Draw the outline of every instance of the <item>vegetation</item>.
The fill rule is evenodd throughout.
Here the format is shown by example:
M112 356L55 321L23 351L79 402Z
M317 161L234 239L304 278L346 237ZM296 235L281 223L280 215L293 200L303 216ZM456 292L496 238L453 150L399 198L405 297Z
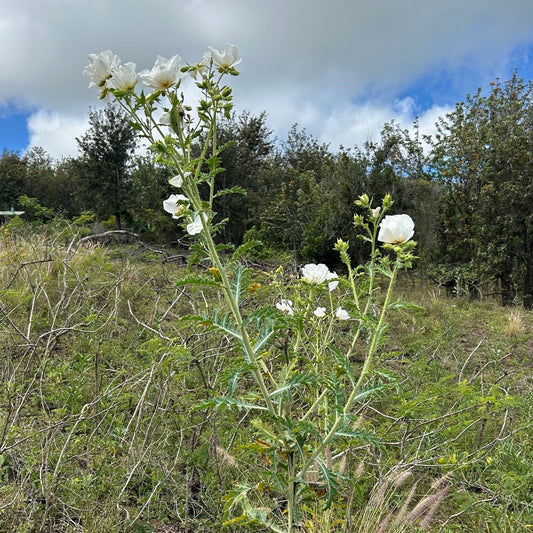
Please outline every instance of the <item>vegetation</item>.
M200 312L205 304L222 310L220 296L214 288L188 287L180 283L190 273L171 252L130 243L116 244L86 237L83 226L50 224L35 232L27 224L2 227L0 283L2 365L0 531L88 531L218 531L225 500L238 478L264 479L273 467L266 458L258 461L256 450L264 444L248 423L251 415L244 410L191 409L216 395L223 394L237 356L228 336L213 336L182 317ZM331 531L374 531L388 515L397 529L414 530L410 520L429 531L525 531L533 522L530 494L533 481L531 442L533 315L519 308L503 308L493 301L474 302L450 297L409 277L402 277L396 295L417 308L394 310L389 329L374 366L374 376L385 386L377 396L358 405L359 429L368 433L369 442L348 445L341 457L331 456L340 491L331 506ZM268 268L254 271L262 285L245 296L254 304L278 301L277 274ZM265 509L284 504L277 494L256 489ZM323 531L318 508L311 507L305 531ZM290 271L284 271L284 282L296 281ZM345 486L342 475L348 475L356 481ZM252 523L243 530L262 531ZM341 343L344 331L336 332ZM353 365L360 365L357 353Z
M265 113L255 117L245 113L218 121L217 134L221 146L230 143L219 156L222 173L217 177L217 191L240 186L248 195L224 195L215 200L216 220L226 220L217 238L221 242L240 244L246 240L262 240L266 255L290 254L298 261L316 260L336 266L339 257L331 251L339 234L352 241L351 258L362 262L367 251L356 242L351 222L354 201L363 193L378 199L389 193L395 198L394 210L408 212L416 222L419 260L416 267L455 294L476 297L498 294L504 305L518 301L531 309L533 278L531 146L532 86L515 75L508 82L495 81L486 95L481 89L458 104L453 112L440 120L436 137L421 140L415 123L414 133L400 128L396 123L385 124L378 140L334 153L294 125L285 141L272 138ZM74 217L91 210L105 227L128 228L150 242L168 243L177 241L175 227L161 211L162 202L171 192L168 170L150 157L133 156L132 149L138 143L123 111L112 104L100 111L91 111L91 128L80 140L80 157L55 162L39 147L22 156L6 151L0 158L0 208L24 208L30 218L42 220L55 216ZM29 208L23 198L35 199ZM32 205L46 207L47 211L38 211Z
M237 48L228 44L223 52L210 49L201 63L179 67L179 57L157 58L152 70L138 74L151 93L137 92L133 62L123 64L111 51L90 55L85 72L101 96L112 96L119 106L91 115L91 130L78 142L84 154L60 167L79 180L69 201L74 217L41 203L64 175L37 149L25 159L4 160L9 190L26 192L19 196L30 222L16 218L1 228L3 265L0 273L1 335L5 356L0 390L0 508L6 531L273 531L276 532L522 530L531 527L531 315L528 305L529 216L500 217L481 194L528 172L493 132L509 128L527 144L528 135L494 112L495 100L504 118L526 86L516 80L486 100L477 95L442 121L429 159L414 136L392 124L384 126L380 142L334 154L295 128L279 151L266 128L265 117L233 117L231 90L224 77L237 75ZM498 308L493 301L448 300L427 283L428 274L459 295L464 285L484 296L483 283L502 296L503 305L523 300L525 307ZM488 132L478 148L489 152L463 175L464 157L477 158L454 139L476 137L472 131ZM191 75L202 95L196 108L188 106L179 90L184 75ZM169 246L165 221L158 219L157 201L181 229L178 248ZM150 145L151 158L133 160L134 131ZM411 212L422 227L419 270L411 273L416 245ZM502 246L485 228L493 220L515 248ZM102 194L96 209L85 210L92 197ZM300 270L293 263L313 259Z

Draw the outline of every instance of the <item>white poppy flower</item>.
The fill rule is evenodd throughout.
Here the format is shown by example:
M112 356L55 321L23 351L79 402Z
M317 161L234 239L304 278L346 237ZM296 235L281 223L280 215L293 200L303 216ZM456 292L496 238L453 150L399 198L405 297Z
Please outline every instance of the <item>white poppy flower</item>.
M395 244L407 242L414 235L414 223L410 216L406 214L401 214L399 215L387 215L381 222L379 228L378 239L379 241L391 244Z
M302 270L302 278L307 282L311 284L320 284L327 280L338 277L334 272L330 272L328 268L325 264L318 264L311 263L304 266Z
M168 59L158 55L154 65L151 70L146 69L140 72L139 76L145 85L158 89L167 89L178 81L182 76L179 66L181 59L177 54Z
M169 180L169 184L170 184L178 188L182 186L183 182L183 178L178 174Z
M288 315L293 316L294 312L293 311L293 303L291 300L287 299L282 299L280 302L276 303L276 308L281 311L288 314Z
M169 198L163 201L163 207L165 211L173 215L173 218L179 219L189 207L189 201L187 197L181 194L176 195L170 195Z
M326 316L326 308L324 307L318 307L313 311L314 315L318 318L322 318Z
M226 44L223 51L219 51L212 48L208 46L209 52L209 56L218 67L224 69L228 69L234 67L242 61L236 46L230 44ZM207 59L207 55L204 56L204 60Z
M380 208L379 206L371 210L371 214L374 219L377 219L381 211L381 206Z
M136 67L135 63L129 62L123 65L119 65L113 72L112 76L108 82L109 86L115 89L118 89L126 91L133 89L137 81Z
M183 183L183 179L191 176L191 172L186 172L183 174L183 178L180 174L178 174L174 176L169 180L169 184L173 186L178 188L182 187Z
M188 224L186 228L188 233L191 235L195 235L201 232L203 228L201 220L200 215L196 215L192 222Z
M329 273L326 278L326 280L335 280L333 281L329 281L328 286L328 288L330 292L336 289L338 285L339 281L337 280L338 276L335 272L329 272Z
M120 64L120 58L109 49L98 54L88 54L89 64L83 69L83 74L90 78L89 88L99 88L105 85L106 81L111 77Z
M181 194L176 195L170 195L167 199L163 201L163 207L165 211L173 215L172 218L177 219L181 218L186 210L187 210L189 205L188 202L189 201L187 197Z
M339 283L339 281L337 280L333 281L330 281L328 284L328 288L330 292L336 289Z
M350 319L350 316L348 312L344 309L340 307L336 310L335 316L339 319L342 320L346 320Z

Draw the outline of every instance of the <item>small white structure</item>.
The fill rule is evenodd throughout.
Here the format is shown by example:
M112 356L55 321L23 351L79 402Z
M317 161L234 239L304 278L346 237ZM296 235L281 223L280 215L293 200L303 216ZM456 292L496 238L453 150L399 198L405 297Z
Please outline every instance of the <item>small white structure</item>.
M8 211L0 211L0 224L8 219L8 217L15 216L19 216L25 213L25 211L15 211L13 207Z

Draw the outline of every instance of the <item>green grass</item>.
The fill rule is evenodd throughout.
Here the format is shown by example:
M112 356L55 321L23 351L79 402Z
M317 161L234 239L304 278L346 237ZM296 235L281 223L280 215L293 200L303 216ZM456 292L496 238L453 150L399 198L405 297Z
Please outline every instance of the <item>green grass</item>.
M228 339L211 335L181 317L221 304L216 292L175 285L186 273L186 268L131 245L105 248L87 242L78 248L68 240L17 231L0 234L0 422L0 532L106 532L115 531L178 532L219 531L225 496L238 480L258 480L271 465L261 463L253 449L254 437L245 412L196 410L190 409L219 391L236 354ZM423 524L404 520L424 498L444 495L426 529L430 531L526 531L533 526L532 366L533 362L533 314L521 309L503 309L493 301L471 302L438 295L434 289L404 280L396 293L417 307L392 313L386 343L382 347L373 378L387 384L386 390L359 407L360 427L371 431L380 443L348 446L343 470L355 483L346 485L333 505L336 531L374 531L387 515L398 520L396 530L414 531ZM262 287L248 297L275 302L266 277L258 272ZM393 474L410 471L409 478L400 488L392 485ZM265 507L280 505L275 494L261 494ZM305 522L306 531L322 531L319 520ZM447 493L433 484L444 475Z

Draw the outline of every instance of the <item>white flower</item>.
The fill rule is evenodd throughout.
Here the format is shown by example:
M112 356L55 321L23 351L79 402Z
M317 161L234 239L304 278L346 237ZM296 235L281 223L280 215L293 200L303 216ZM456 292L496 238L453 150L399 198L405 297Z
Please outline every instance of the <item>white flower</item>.
M326 308L324 307L318 307L313 311L314 315L318 318L322 318L326 316Z
M145 85L158 89L167 89L178 81L181 77L181 73L179 67L179 63L181 59L178 55L174 55L169 59L167 59L158 55L154 65L151 70L146 69L140 72L139 76Z
M99 88L104 86L106 82L113 74L120 64L120 58L109 49L98 54L88 54L89 64L83 69L83 74L90 78L89 88Z
M173 219L178 219L182 217L185 211L187 211L189 205L188 202L188 198L183 195L180 194L176 195L170 195L167 199L163 201L163 207L165 211L173 215Z
M282 299L280 302L276 303L276 308L281 311L288 314L288 315L293 316L294 312L293 311L293 303L291 300L287 299Z
M135 85L137 81L137 75L135 71L136 67L135 63L129 62L123 65L119 65L113 72L113 76L109 79L108 83L111 88L118 89L125 91L131 90Z
M342 320L346 320L350 319L350 316L348 312L344 309L340 307L336 310L335 316L339 319Z
M197 214L191 223L187 224L187 228L186 226L187 232L191 235L195 235L201 232L203 228L200 215Z
M380 208L379 206L371 210L371 214L374 219L376 219L378 218L381 211L381 206Z
M182 186L183 182L183 178L178 174L169 180L169 184L170 184L178 188Z
M224 69L228 69L233 67L240 63L242 60L235 45L226 44L223 51L219 51L212 48L208 46L209 53L204 56L204 61L209 57L219 68Z
M178 188L182 187L184 178L188 178L192 174L189 172L184 172L183 177L179 174L178 174L174 176L169 180L169 184L173 186Z
M395 244L407 242L414 235L414 223L410 216L406 214L402 214L398 215L387 215L381 222L379 227L380 229L377 237L379 241L391 244Z
M330 292L336 289L339 283L339 282L337 279L336 281L332 281L328 283L328 288Z
M328 288L330 292L336 289L339 283L338 279L337 281L338 276L335 272L331 272L327 275L326 280L335 280L333 281L329 281L328 286Z
M320 284L327 280L333 279L338 277L336 273L329 271L328 267L324 264L317 264L311 263L305 265L302 270L302 278L307 282L311 284Z

